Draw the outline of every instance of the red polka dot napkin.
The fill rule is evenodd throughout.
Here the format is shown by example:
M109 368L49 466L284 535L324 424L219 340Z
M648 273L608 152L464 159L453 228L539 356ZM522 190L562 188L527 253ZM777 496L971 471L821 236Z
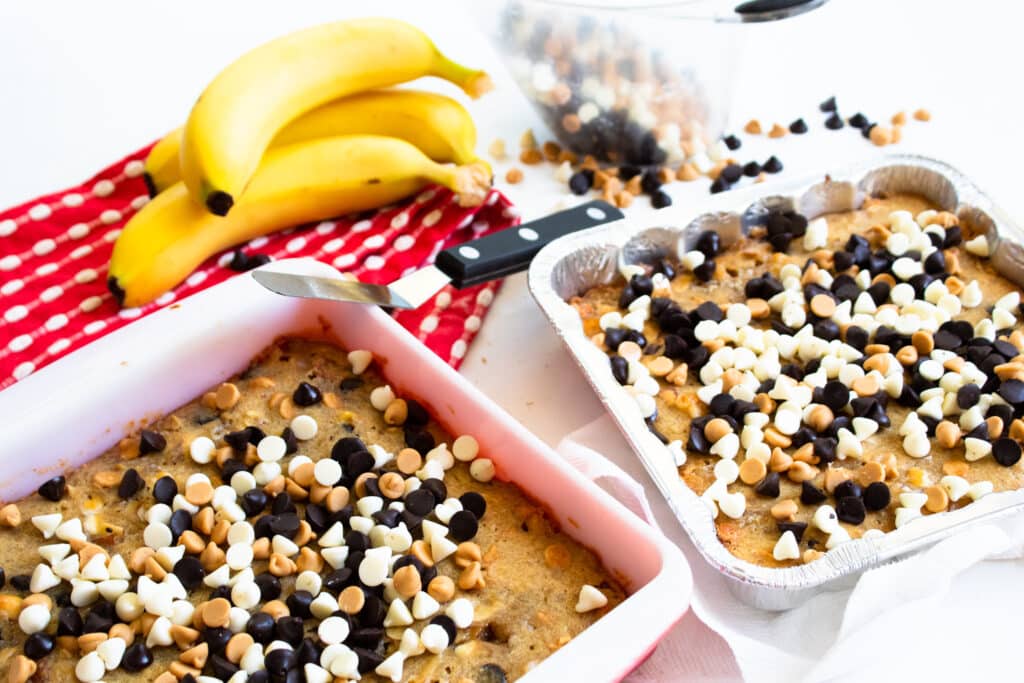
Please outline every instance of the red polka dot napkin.
M41 197L0 213L0 390L89 342L176 301L239 274L229 269L230 250L208 260L177 288L143 307L120 310L106 288L107 266L113 243L126 221L147 202L148 196L141 174L148 147L107 168L80 186ZM481 207L460 207L447 189L430 188L403 203L355 216L343 217L254 239L241 247L248 255L265 254L275 259L310 256L356 275L362 281L384 284L431 262L439 250L517 223L517 213L505 197L494 190ZM476 333L499 284L491 283L459 291L448 286L418 310L396 312L396 319L449 364L458 367Z

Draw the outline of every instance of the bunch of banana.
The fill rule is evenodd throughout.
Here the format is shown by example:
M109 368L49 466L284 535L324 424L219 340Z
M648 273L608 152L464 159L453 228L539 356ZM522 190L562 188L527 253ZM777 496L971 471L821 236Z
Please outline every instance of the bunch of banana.
M480 203L490 188L491 168L475 156L476 130L463 106L445 96L417 91L378 89L427 75L444 77L475 98L490 88L488 75L451 62L422 32L405 23L388 19L366 19L335 23L294 33L255 49L225 69L200 96L185 124L155 145L145 163L146 182L154 199L131 218L118 238L110 261L108 287L123 306L144 305L183 280L200 262L229 246L287 227L393 203L434 182L454 190L463 204Z

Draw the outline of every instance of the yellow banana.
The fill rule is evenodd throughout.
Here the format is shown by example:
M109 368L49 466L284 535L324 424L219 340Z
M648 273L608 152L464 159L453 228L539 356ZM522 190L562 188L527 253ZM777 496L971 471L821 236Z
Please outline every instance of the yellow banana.
M428 183L439 183L457 192L465 205L481 202L490 187L490 169L481 161L462 166L437 164L408 142L383 136L339 136L275 148L267 153L247 191L227 218L212 215L192 200L185 185L179 182L157 196L129 220L115 243L109 267L108 287L122 305L131 307L148 303L183 280L207 258L228 247L283 228L389 204L416 192Z
M453 99L436 93L404 89L369 91L334 100L302 115L286 125L272 141L271 147L338 135L365 134L383 135L403 139L415 145L435 161L465 164L475 160L476 130L472 118L463 106ZM155 145L146 159L144 177L152 197L180 180L179 152L183 129L178 127Z
M487 74L458 64L445 57L424 33L409 24L391 19L358 19L322 25L281 37L245 54L219 74L198 98L184 126L180 157L182 178L194 199L217 215L226 215L246 187L271 141L286 124L304 113L331 100L357 92L400 83L431 74L451 81L475 98L492 87Z

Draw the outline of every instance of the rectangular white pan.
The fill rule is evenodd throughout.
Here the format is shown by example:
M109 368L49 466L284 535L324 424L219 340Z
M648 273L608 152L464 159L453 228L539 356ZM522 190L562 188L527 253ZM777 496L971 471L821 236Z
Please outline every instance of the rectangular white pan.
M520 680L524 681L618 681L638 665L687 610L692 586L691 572L677 548L571 467L377 307L282 298L263 289L250 277L241 275L119 330L79 350L0 393L4 438L0 444L0 499L7 501L23 497L55 472L84 463L114 445L131 427L169 412L246 367L254 356L281 336L327 336L345 348L369 348L381 362L387 379L399 390L423 401L450 433L473 433L483 452L495 462L499 479L512 481L545 506L566 533L595 552L610 572L624 582L630 597ZM321 275L338 275L332 268L305 258L274 263L271 268Z

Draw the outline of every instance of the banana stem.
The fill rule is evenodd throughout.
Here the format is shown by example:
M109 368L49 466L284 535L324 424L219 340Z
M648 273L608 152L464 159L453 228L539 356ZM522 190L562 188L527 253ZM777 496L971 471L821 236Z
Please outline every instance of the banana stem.
M453 61L443 54L438 53L437 62L433 70L434 75L450 81L456 84L468 95L474 99L478 98L493 89L494 85L490 77L485 71L472 69Z
M482 161L477 161L472 163L456 167L450 167L453 173L452 186L456 192L459 205L465 207L480 205L486 198L491 188L492 182L492 172L488 164Z

